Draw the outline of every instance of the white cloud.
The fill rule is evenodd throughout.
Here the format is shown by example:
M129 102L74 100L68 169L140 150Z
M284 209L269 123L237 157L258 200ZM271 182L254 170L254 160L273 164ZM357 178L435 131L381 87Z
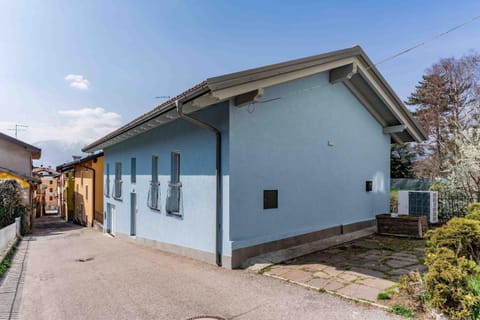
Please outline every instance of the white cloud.
M83 75L69 74L63 78L69 83L70 87L81 90L88 90L90 85L90 83Z
M40 160L35 162L36 165L42 164L55 166L61 163L71 160L71 155L82 155L81 148L90 143L98 139L119 127L122 123L120 115L114 112L109 112L102 108L89 108L61 110L51 117L40 118L33 123L21 123L29 126L23 130L18 132L18 139L42 148L42 156ZM15 127L15 122L10 122L0 121L0 132L14 136L14 132L8 130Z
M121 125L121 116L114 112L109 112L102 108L88 108L64 110L58 111L56 116L42 119L35 123L28 123L29 127L24 131L19 132L18 138L29 143L33 143L41 141L54 141L66 144L76 144L80 143L84 145L88 144L114 130ZM14 123L4 122L0 122L0 131L12 135L14 133L6 130L15 126Z

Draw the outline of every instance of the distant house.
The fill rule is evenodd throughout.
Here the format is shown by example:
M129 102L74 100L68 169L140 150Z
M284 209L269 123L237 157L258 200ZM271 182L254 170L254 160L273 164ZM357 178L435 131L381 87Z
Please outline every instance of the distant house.
M404 142L425 140L426 135L360 47L351 48L207 79L82 149L86 152L104 151L105 192L104 203L106 210L105 232L227 267L238 268L247 258L271 251L373 226L375 214L389 211L389 171L391 141Z
M103 160L103 153L98 153L61 165L56 168L61 174L60 183L60 189L62 193L60 197L62 201L61 214L67 221L71 221L86 226L94 226L97 222L101 227L103 223L103 180L104 176L103 169L104 165Z
M37 185L35 192L35 201L40 204L39 209L36 213L36 217L40 217L44 214L54 214L58 213L59 203L59 196L58 183L60 174L54 170L50 168L41 166L33 169L32 171L33 175L41 180L41 183Z
M35 186L40 183L40 180L32 175L32 168L33 170L32 160L38 160L41 156L41 149L2 133L0 133L0 180L12 179L18 181L23 190L23 200L24 204L27 208L26 219L24 219L24 230L30 230L33 214L33 208L32 208Z

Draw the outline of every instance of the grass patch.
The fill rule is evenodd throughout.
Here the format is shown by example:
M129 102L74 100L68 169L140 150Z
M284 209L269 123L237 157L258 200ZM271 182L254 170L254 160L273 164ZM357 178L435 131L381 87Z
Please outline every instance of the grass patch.
M319 291L317 292L322 293L327 293L326 289L322 288L321 288L317 290Z
M391 307L391 312L398 315L404 316L410 318L415 318L416 315L415 314L411 309L402 305L395 305Z
M382 292L377 295L377 300L387 300L391 299L390 295L389 294L385 292Z
M12 258L14 255L17 249L16 245L14 244L9 251L0 265L0 278L2 278L5 273L8 269L10 267Z

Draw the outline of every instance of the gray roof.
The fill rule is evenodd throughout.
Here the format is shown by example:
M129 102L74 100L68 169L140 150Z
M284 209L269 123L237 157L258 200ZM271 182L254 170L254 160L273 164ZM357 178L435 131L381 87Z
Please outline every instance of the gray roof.
M391 134L393 140L400 142L421 141L426 139L427 135L364 52L358 45L354 47L313 56L289 61L210 78L188 89L105 136L84 147L81 151L88 152L93 152L115 144L179 118L175 110L175 103L178 99L184 103L186 113L192 112L249 92L307 76L312 74L329 71L331 82L342 81L384 128L384 132Z
M60 173L68 171L73 170L75 165L92 160L94 160L98 158L103 156L105 154L102 152L94 154L66 163L62 164L56 167L56 171Z
M40 159L41 155L41 149L29 144L22 141L0 132L0 139L2 139L18 145L24 148L32 154L32 158L36 160Z

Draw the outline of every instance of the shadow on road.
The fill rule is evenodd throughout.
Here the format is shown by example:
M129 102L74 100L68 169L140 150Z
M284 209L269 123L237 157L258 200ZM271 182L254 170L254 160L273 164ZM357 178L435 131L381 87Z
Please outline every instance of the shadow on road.
M36 237L43 236L51 236L60 235L67 231L84 229L84 227L73 223L64 221L59 215L47 215L35 219L33 225L33 231L32 235Z

